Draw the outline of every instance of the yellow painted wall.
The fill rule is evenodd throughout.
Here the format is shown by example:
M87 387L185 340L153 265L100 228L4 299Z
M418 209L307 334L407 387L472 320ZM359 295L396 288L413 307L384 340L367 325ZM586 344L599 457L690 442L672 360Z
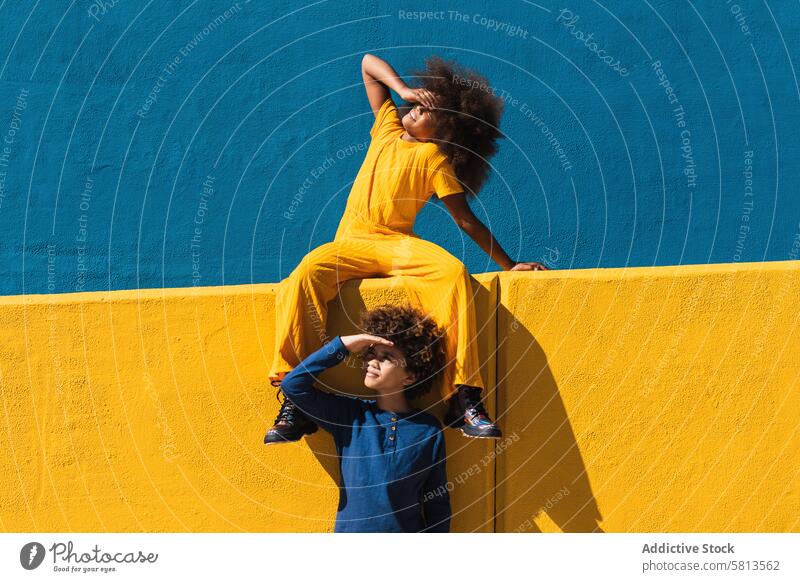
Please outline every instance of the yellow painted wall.
M489 410L499 418L508 440L496 442L469 440L448 429L448 472L453 485L453 531L800 531L800 437L797 420L800 416L800 341L796 332L800 262L775 263L488 274L475 276L474 286ZM337 500L337 467L331 439L321 431L298 444L264 447L261 441L279 406L266 380L274 326L274 284L215 288L130 291L0 298L0 529L10 531L331 531ZM361 308L401 298L385 279L347 283L331 309L329 335L349 333ZM344 367L330 372L332 382L351 383L358 372ZM426 402L440 416L444 410L432 395Z
M519 430L520 440L497 460L497 531L717 532L800 532L800 338L798 326L798 299L800 295L800 262L773 262L767 263L551 272L534 275L502 274L499 336L509 338L499 356L500 405L506 430Z

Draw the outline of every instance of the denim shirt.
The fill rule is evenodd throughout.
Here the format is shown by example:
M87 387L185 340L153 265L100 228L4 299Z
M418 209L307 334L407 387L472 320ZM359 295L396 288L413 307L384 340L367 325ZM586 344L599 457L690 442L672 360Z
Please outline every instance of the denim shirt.
M417 410L404 413L394 413L378 408L375 401L333 394L316 389L313 385L316 374L341 362L349 352L338 335L329 343L308 357L282 380L282 391L305 414L333 436L340 462L341 482L335 532L449 532L451 512L445 464L445 446L441 423L433 415Z

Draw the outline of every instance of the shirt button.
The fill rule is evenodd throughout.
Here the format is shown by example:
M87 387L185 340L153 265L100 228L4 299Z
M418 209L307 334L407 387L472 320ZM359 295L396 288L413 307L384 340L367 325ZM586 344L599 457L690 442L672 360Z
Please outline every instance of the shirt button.
M395 431L397 427L393 425L392 427L391 425L391 430Z
M389 438L389 440L394 440L394 435L390 435Z
M397 419L396 417L392 417L391 420L392 421L394 422L398 420Z

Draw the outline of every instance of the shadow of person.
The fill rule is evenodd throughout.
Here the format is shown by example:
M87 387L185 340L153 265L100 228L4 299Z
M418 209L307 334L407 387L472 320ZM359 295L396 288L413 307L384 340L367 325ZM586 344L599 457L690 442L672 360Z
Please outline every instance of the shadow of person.
M512 437L513 442L497 459L496 485L497 489L496 531L517 532L542 532L541 524L549 521L564 532L603 532L599 525L602 519L570 421L555 379L548 365L547 357L526 326L499 301L498 306L498 410L504 434ZM554 531L552 524L545 530Z

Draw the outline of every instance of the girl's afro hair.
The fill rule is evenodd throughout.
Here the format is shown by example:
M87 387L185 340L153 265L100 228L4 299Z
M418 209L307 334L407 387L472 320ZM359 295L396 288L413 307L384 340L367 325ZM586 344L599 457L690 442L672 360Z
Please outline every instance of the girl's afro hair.
M420 79L421 86L440 97L433 115L436 120L435 140L439 149L448 159L458 179L464 187L467 196L475 196L488 178L490 169L488 161L497 151L497 141L502 135L499 129L499 123L503 110L504 100L495 95L486 78L474 71L463 68L454 61L446 61L435 55L425 60L426 69L412 73Z

